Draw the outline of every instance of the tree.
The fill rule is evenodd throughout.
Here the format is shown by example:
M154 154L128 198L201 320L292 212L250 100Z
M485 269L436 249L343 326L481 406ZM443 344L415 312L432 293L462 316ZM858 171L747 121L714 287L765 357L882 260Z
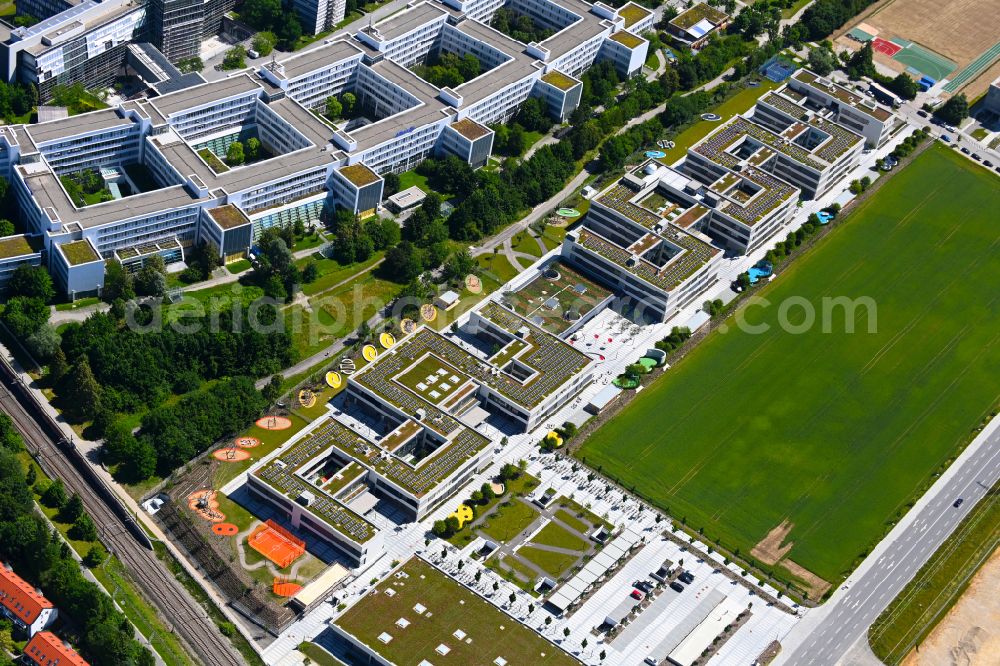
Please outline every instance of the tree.
M24 264L17 268L11 276L7 286L7 294L14 296L22 296L40 299L48 303L55 297L55 291L51 277L47 270L43 267ZM1 224L7 220L0 220Z
M261 143L259 139L255 137L251 137L247 140L246 149L246 155L249 160L256 160L260 155L261 147Z
M9 220L5 219L0 219L0 237L5 237L10 236L15 234L15 227L13 223Z
M188 73L201 72L204 68L204 62L198 57L191 57L178 61L176 67L183 73Z
M298 18L294 11L289 11L284 14L283 19L278 31L283 47L287 50L294 50L297 42L304 32Z
M868 41L857 51L852 55L845 66L845 70L851 80L856 80L866 76L870 77L875 75L876 72L873 61L873 51L872 42Z
M162 297L166 292L167 283L165 273L158 270L154 264L146 264L138 273L135 280L135 285L137 293L147 296Z
M77 361L69 377L68 383L69 389L67 397L75 415L82 420L89 418L97 413L100 403L100 386L93 374L89 361L86 356L81 356Z
M510 463L506 463L500 468L499 477L504 481L511 481L516 479L521 475L521 470L516 466Z
M325 115L331 120L336 120L341 118L343 111L343 106L339 99L336 96L332 95L326 98L325 107Z
M245 160L244 148L242 143L238 141L233 141L228 147L226 153L226 162L231 166L237 166L243 164Z
M828 75L835 69L837 64L836 55L829 46L827 42L823 42L820 46L810 49L808 57L809 69L822 76Z
M97 531L96 526L90 516L86 514L82 514L73 524L68 532L70 538L80 541L87 541L91 542L97 540Z
M240 9L240 16L241 20L257 30L269 30L279 22L283 13L282 8L281 0L245 0Z
M950 98L939 108L935 111L935 115L946 123L951 125L958 126L963 120L969 116L969 107L967 99L963 92Z
M274 33L267 31L263 31L256 34L252 41L252 46L254 50L258 52L261 57L263 57L271 54L277 41L277 37Z
M84 506L81 498L78 494L74 492L62 507L59 514L59 521L66 523L74 523L84 512Z
M95 568L99 566L107 559L108 554L102 543L96 542L91 546L83 559L83 563L90 568Z
M887 88L898 95L903 99L910 100L915 99L919 88L918 84L907 73L900 73L887 84Z
M350 117L353 115L356 103L356 96L350 92L346 92L341 95L341 100L344 116Z
M432 533L436 536L440 538L447 538L449 535L450 537L447 523L443 520L438 520L433 523L432 529Z
M0 317L5 325L9 328L16 338L25 339L30 336L49 320L49 308L44 301L38 298L19 296L15 296L8 301Z
M222 70L231 70L246 68L246 49L241 45L236 45L226 52L221 65Z
M47 488L40 498L40 501L46 506L53 509L60 509L67 503L67 497L64 485L61 479L56 479Z
M417 277L425 269L423 252L410 241L402 241L388 251L385 256L384 271L389 278L400 283L406 283Z
M61 339L55 327L51 324L47 322L42 324L39 328L29 335L25 343L31 353L38 359L44 361L50 359L60 348Z
M455 534L461 529L461 525L457 517L452 515L446 516L445 522L447 526L449 534Z
M104 287L101 292L102 299L106 302L111 303L118 299L128 301L135 298L135 293L133 279L130 273L116 260L112 259L107 262L105 266L105 278Z

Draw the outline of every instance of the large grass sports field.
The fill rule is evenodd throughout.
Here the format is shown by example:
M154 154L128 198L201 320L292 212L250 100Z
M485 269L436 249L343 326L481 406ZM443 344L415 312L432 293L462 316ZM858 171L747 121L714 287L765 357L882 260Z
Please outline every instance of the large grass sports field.
M771 530L787 519L792 525L788 558L830 582L847 573L860 553L879 539L889 522L940 465L954 455L1000 398L1000 221L995 215L1000 197L1000 179L942 147L934 145L890 181L841 226L759 293L772 307L744 307L747 323L771 325L762 335L742 332L729 321L730 332L713 334L584 443L578 455L693 526L745 554ZM877 333L869 334L863 308L857 312L857 333L845 334L842 308L832 320L833 333L820 332L820 303L823 296L870 297L877 303ZM780 302L793 297L803 298L816 307L817 325L805 334L784 333L777 325ZM788 319L800 323L802 308L793 308Z

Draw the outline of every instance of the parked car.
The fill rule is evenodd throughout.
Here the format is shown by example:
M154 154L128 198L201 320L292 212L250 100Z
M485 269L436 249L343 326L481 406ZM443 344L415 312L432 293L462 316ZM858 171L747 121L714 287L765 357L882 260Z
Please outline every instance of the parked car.
M945 124L945 128L949 131L953 132L957 132L959 130L954 126L949 124Z
M679 593L683 592L685 588L683 585L676 581L670 582L670 588Z
M928 117L928 113L926 111L922 110L918 110L917 114L919 117L926 118Z
M640 601L644 599L645 596L644 593L637 589L633 589L630 595L632 598Z
M972 156L972 158L978 161L982 160L981 159L980 155L977 153L973 153Z
M968 155L970 152L968 148L964 147L962 147L961 150L962 153Z
M989 160L986 160L982 163L987 167L993 167L993 163Z
M260 56L259 52L252 48L247 50L247 54L249 58L254 59L256 59L260 57Z
M691 584L694 579L694 575L687 571L685 571L678 576L679 580L686 584Z
M670 567L665 564L650 574L652 578L660 582L665 582L670 574Z
M958 508L963 504L964 500L963 498L958 498L953 504L953 508Z
M648 581L637 581L633 583L634 587L638 589L647 594L651 593L654 588L653 584Z
M948 135L941 135L941 140L949 144L952 140L950 136Z

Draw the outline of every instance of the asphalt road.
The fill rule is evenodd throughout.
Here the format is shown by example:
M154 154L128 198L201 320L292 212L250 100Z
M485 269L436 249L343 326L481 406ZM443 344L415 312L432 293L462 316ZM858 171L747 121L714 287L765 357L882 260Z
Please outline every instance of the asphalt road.
M839 661L856 641L866 636L869 626L896 596L1000 477L1000 419L995 419L990 425L927 493L876 550L823 607L812 612L782 641L792 649L783 651L775 664L831 666ZM958 509L952 505L960 497L965 501Z

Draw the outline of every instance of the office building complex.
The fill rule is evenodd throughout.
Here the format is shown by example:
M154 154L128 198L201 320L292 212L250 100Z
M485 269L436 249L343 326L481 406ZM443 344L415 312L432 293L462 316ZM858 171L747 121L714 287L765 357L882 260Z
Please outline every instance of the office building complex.
M312 430L248 475L248 490L287 517L293 527L331 542L360 565L380 553L381 537L376 527L363 517L379 499L387 499L410 520L421 520L490 462L490 439L477 431L486 421L497 418L517 424L518 429L531 430L591 382L594 364L589 356L496 303L489 302L471 315L461 344L422 326L349 379L340 416L322 417Z
M564 260L634 302L638 315L649 321L665 321L685 306L695 303L718 278L718 260L724 252L747 254L764 247L792 218L798 198L814 199L826 193L858 164L866 140L859 132L841 124L842 109L814 104L791 83L760 98L752 112L724 123L691 149L678 165L667 166L652 160L631 172L594 197L582 227L567 234L562 251ZM884 127L893 127L893 113L876 106L873 112L883 117ZM802 80L813 80L815 76L804 70L795 75Z
M341 206L365 215L376 210L382 198L382 174L409 170L431 155L454 154L476 167L485 164L492 150L493 133L486 124L507 121L530 95L541 98L554 117L565 118L579 103L582 84L576 76L598 59L610 59L624 76L636 74L644 63L647 43L624 28L626 19L613 9L576 0L535 0L523 8L562 28L543 43L524 45L447 5L422 2L365 29L349 40L336 40L261 68L259 72L186 88L148 100L126 102L114 108L34 125L8 127L0 135L0 166L11 181L29 234L43 240L45 262L68 295L95 292L103 285L103 261L114 258L135 266L154 253L176 262L194 242L212 241L224 257L241 257L264 228L317 219L324 206ZM453 89L435 87L406 68L442 51L476 54L487 71ZM107 186L111 200L91 205L70 195L66 183L84 170L96 170ZM352 91L363 116L335 125L311 112L331 95ZM227 165L223 160L232 141L260 140L261 156L244 165ZM643 27L651 18L630 9L633 27ZM158 68L155 58L147 58L150 70ZM485 19L490 14L468 4Z

